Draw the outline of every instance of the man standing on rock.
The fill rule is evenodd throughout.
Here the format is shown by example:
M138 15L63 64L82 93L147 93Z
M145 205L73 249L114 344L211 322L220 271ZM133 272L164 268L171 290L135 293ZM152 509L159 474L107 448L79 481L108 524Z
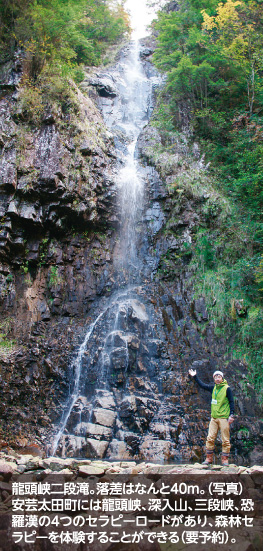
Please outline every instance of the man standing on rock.
M215 441L219 430L221 431L222 445L222 465L227 467L230 451L230 425L234 420L234 401L232 392L227 383L221 371L215 371L213 375L214 384L207 384L202 382L198 377L195 370L191 369L189 371L189 375L194 378L198 385L202 388L212 393L211 408L211 420L209 426L209 430L206 442L206 459L203 464L209 465L213 463L213 457Z

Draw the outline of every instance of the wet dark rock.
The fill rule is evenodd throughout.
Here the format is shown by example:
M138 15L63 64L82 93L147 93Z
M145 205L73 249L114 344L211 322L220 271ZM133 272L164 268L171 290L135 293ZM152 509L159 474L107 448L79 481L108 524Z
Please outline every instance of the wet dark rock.
M120 407L120 414L119 412L120 418L128 418L135 414L137 410L136 405L136 401L134 396L128 396L121 402Z
M132 451L133 455L138 455L139 453L139 448L141 440L141 436L135 433L129 432L125 432L124 435L125 441L129 447Z
M140 54L139 54L142 59L144 59L150 56L154 53L154 48L146 47L141 47L140 52Z
M82 436L96 438L94 439L103 440L101 439L107 440L111 438L112 432L110 428L108 427L102 426L101 424L91 423L80 423L76 426L75 431L75 433Z
M41 181L42 187L49 184L53 184L55 187L58 180L57 178L65 178L67 174L65 167L66 167L65 150L61 142L59 134L54 125L48 125L41 130L38 141L39 146L38 146L36 162L36 167L41 169L39 175Z
M129 448L125 442L123 441L118 440L114 438L109 445L106 456L106 458L109 457L113 459L111 460L119 460L120 458L123 460L131 460L132 458L132 454Z
M88 457L95 458L101 458L105 456L109 443L108 441L99 441L89 438L87 440L87 453ZM93 473L96 474L96 473L97 472Z
M61 447L61 452L62 456L71 457L86 457L89 453L90 455L90 447L87 442L86 438L82 437L75 436L69 435L71 436L65 436L62 438Z
M20 52L19 52L14 55L14 59L9 61L1 66L0 71L0 88L3 90L15 90L20 80L22 73L22 56Z
M124 372L127 365L127 352L126 348L118 348L114 350L113 350L111 354L110 355L111 363L112 367L116 370L124 370Z
M149 340L148 342L149 352L151 357L155 357L159 358L161 356L162 350L163 349L162 342L157 340Z
M191 306L192 310L192 314L195 319L200 322L201 321L207 321L208 319L208 315L205 303L205 299L201 296L200 298L193 301Z
M17 184L16 156L16 152L15 148L11 148L4 151L2 157L0 168L0 187L3 188L8 189L11 191L15 189Z
M90 85L94 86L98 92L101 97L112 98L116 97L118 94L113 77L111 75L107 74L103 74L94 78L89 81Z
M112 394L106 391L105 392L103 395L99 396L97 396L95 402L95 406L106 409L113 409L116 407L116 403Z
M84 141L80 146L79 151L84 155L90 155L94 154L94 146L90 143L88 141Z

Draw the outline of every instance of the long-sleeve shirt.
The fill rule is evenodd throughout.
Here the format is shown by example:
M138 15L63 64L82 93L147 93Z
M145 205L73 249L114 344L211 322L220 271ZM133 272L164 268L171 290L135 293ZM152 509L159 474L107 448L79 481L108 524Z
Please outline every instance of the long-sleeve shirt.
M201 381L197 375L196 375L192 378L194 378L199 386L205 390L209 391L212 394L215 384L208 384ZM230 388L231 387L228 387L226 393L226 397L228 398L230 409L230 415L233 415L234 413L235 408L234 407L234 400L232 392Z

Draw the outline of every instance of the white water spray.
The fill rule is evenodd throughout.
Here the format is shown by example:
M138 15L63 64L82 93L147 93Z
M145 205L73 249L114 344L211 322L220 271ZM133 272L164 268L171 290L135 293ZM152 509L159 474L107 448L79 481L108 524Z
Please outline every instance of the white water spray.
M153 86L160 83L159 78L154 75L150 77L145 74L140 57L140 46L139 39L146 35L146 28L152 17L149 13L144 0L127 0L127 7L131 13L131 19L134 29L130 46L126 49L120 62L110 71L119 94L114 98L102 98L101 105L105 121L115 136L121 135L122 148L120 154L120 162L116 183L119 193L120 219L119 245L115 257L115 270L121 283L127 285L126 295L121 300L120 295L112 298L111 304L96 319L90 326L72 367L75 378L73 391L64 405L64 411L51 446L50 453L55 455L67 426L72 426L70 419L74 407L79 397L85 390L90 373L83 367L85 363L84 358L88 348L90 339L98 323L105 313L108 317L108 330L106 334L96 361L97 378L95 390L106 388L109 367L111 360L111 355L114 350L113 342L114 334L120 333L123 345L123 373L126 378L129 362L128 342L125 333L119 330L119 313L121 308L128 309L131 295L129 291L131 283L140 284L140 275L143 265L143 261L138 254L144 195L144 184L139 174L138 164L135 158L135 149L140 132L148 121L151 111ZM90 345L88 367L89 371L96 352Z
M102 312L91 325L88 330L86 334L85 338L79 349L77 356L72 366L73 371L75 367L75 378L73 391L69 398L64 407L64 413L59 424L58 431L52 443L50 451L51 455L55 455L59 442L67 424L67 422L74 406L79 396L79 387L83 356L86 350L88 342L91 336L96 325L103 316L105 312Z
M152 8L147 5L147 0L126 0L125 4L125 8L130 15L131 26L133 30L133 35L132 35L135 40L139 40L147 35L147 28L151 23L154 16L156 12L156 7Z

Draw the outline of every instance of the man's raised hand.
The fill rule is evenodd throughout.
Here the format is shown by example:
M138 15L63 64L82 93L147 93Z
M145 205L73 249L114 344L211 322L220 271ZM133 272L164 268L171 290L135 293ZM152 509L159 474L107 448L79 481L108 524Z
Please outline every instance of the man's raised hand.
M196 375L196 370L190 369L189 370L189 374L192 378L193 377Z

